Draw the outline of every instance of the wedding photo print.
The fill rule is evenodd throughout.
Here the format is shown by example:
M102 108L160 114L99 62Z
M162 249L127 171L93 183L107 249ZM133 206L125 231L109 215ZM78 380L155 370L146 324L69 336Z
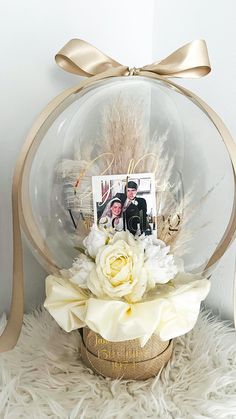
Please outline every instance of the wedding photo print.
M113 228L117 231L128 230L135 235L140 235L144 233L146 235L151 235L156 228L155 218L156 214L155 181L154 173L141 173L129 175L125 174L121 175L93 176L92 181L94 216L95 223L105 228Z

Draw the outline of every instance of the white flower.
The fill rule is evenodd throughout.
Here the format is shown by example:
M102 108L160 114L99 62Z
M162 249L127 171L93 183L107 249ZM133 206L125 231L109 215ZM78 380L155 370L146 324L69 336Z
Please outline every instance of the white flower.
M88 281L88 287L96 296L101 297L107 296L113 299L123 297L128 301L133 302L140 301L146 289L147 281L144 265L144 254L141 242L135 239L131 233L127 232L117 232L107 245L100 248L96 257L96 264L90 274Z
M79 256L74 262L72 266L68 271L68 278L71 282L76 284L80 286L82 288L88 288L87 283L88 277L92 269L94 268L95 264L89 257L83 254L80 254Z
M157 246L159 245L163 247L166 246L165 242L161 241L163 240L158 239L153 235L151 235L145 236L143 233L139 238L142 242L144 250L148 248L153 246Z
M145 261L144 266L147 273L148 283L148 288L153 288L157 284L162 284L166 283L175 277L178 271L178 269L172 254L169 254L170 247L166 246L164 242L155 238L156 237L148 236L142 239L145 252Z
M90 232L88 236L84 239L83 243L89 255L90 256L95 259L97 254L99 250L103 245L107 244L112 236L112 233L108 230L100 228L95 224L92 227Z
M141 300L145 292L153 288L158 284L164 284L174 278L178 271L173 255L169 254L169 247L162 241L150 236L135 237L129 231L125 231L112 233L93 225L90 233L84 242L88 256L81 254L74 262L72 268L66 271L66 276L69 280L82 288L87 288L96 296L102 298L123 298L129 302L136 302Z

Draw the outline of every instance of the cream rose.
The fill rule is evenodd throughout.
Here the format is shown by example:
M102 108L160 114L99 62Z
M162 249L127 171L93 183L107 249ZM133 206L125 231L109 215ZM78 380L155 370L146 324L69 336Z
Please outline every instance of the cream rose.
M123 297L128 301L133 302L140 301L146 289L147 280L144 265L144 254L142 245L139 241L134 239L130 233L121 232L114 235L109 244L100 248L96 257L96 265L92 270L88 279L88 287L96 296L101 297L119 298Z

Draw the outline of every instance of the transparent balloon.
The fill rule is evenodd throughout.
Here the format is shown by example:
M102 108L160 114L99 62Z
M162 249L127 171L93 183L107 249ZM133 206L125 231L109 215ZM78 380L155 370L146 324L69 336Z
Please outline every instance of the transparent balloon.
M113 175L140 173L155 173L155 186L156 212L155 217L157 237L168 243L173 254L183 260L185 272L203 272L209 260L220 242L228 224L233 206L234 177L229 156L221 137L213 123L194 101L182 94L167 83L149 78L132 76L103 80L70 95L52 114L38 132L35 146L32 151L23 176L22 203L25 230L42 262L49 261L47 264L61 269L70 267L94 221L94 214L92 176Z

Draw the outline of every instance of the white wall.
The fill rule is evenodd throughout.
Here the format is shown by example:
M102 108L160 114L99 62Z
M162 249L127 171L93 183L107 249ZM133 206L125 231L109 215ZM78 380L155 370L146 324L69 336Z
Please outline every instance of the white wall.
M236 5L235 0L220 0L210 1L200 0L196 1L182 0L155 1L153 36L153 61L164 57L180 46L194 39L206 39L212 68L211 74L199 80L178 80L177 82L193 91L203 99L221 116L235 140L236 138L236 120L235 116L236 94L236 50L235 46L236 34L235 18L236 14ZM232 247L222 259L212 279L212 288L206 303L224 318L233 319L233 284L236 247L234 243ZM228 198L224 195L223 200Z
M162 58L181 45L193 39L203 38L207 40L213 70L211 75L201 80L179 81L182 85L186 86L201 96L222 116L235 138L236 136L235 102L236 90L235 72L236 52L234 44L236 33L234 21L236 9L234 0L203 1L171 0L160 1L122 0L118 2L107 0L85 2L74 0L52 0L48 1L36 0L1 0L0 33L1 60L0 73L0 104L1 108L0 119L1 132L0 143L0 293L0 313L9 308L12 270L10 201L11 183L13 168L26 134L37 115L50 99L67 87L77 83L77 78L57 68L53 61L54 54L71 38L78 37L87 40L122 63L138 66ZM223 317L233 318L233 277L235 248L222 261L213 282L212 291L208 299L208 305L219 309ZM25 245L25 272L26 310L43 300L44 293L43 286L45 274Z
M76 37L84 39L93 44L122 63L133 65L140 65L144 62L150 62L152 58L152 26L153 0L146 5L141 1L136 0L113 2L109 0L83 2L75 0L52 0L48 1L36 0L1 0L0 30L1 34L0 39L1 62L0 69L0 124L1 128L0 147L0 301L0 313L8 309L10 301L12 270L11 206L10 202L12 173L14 165L27 133L38 114L52 98L67 87L78 83L78 78L59 69L54 62L54 54L69 40ZM25 257L25 282L26 306L27 310L44 299L44 280L45 274L36 261L28 248L24 245Z

